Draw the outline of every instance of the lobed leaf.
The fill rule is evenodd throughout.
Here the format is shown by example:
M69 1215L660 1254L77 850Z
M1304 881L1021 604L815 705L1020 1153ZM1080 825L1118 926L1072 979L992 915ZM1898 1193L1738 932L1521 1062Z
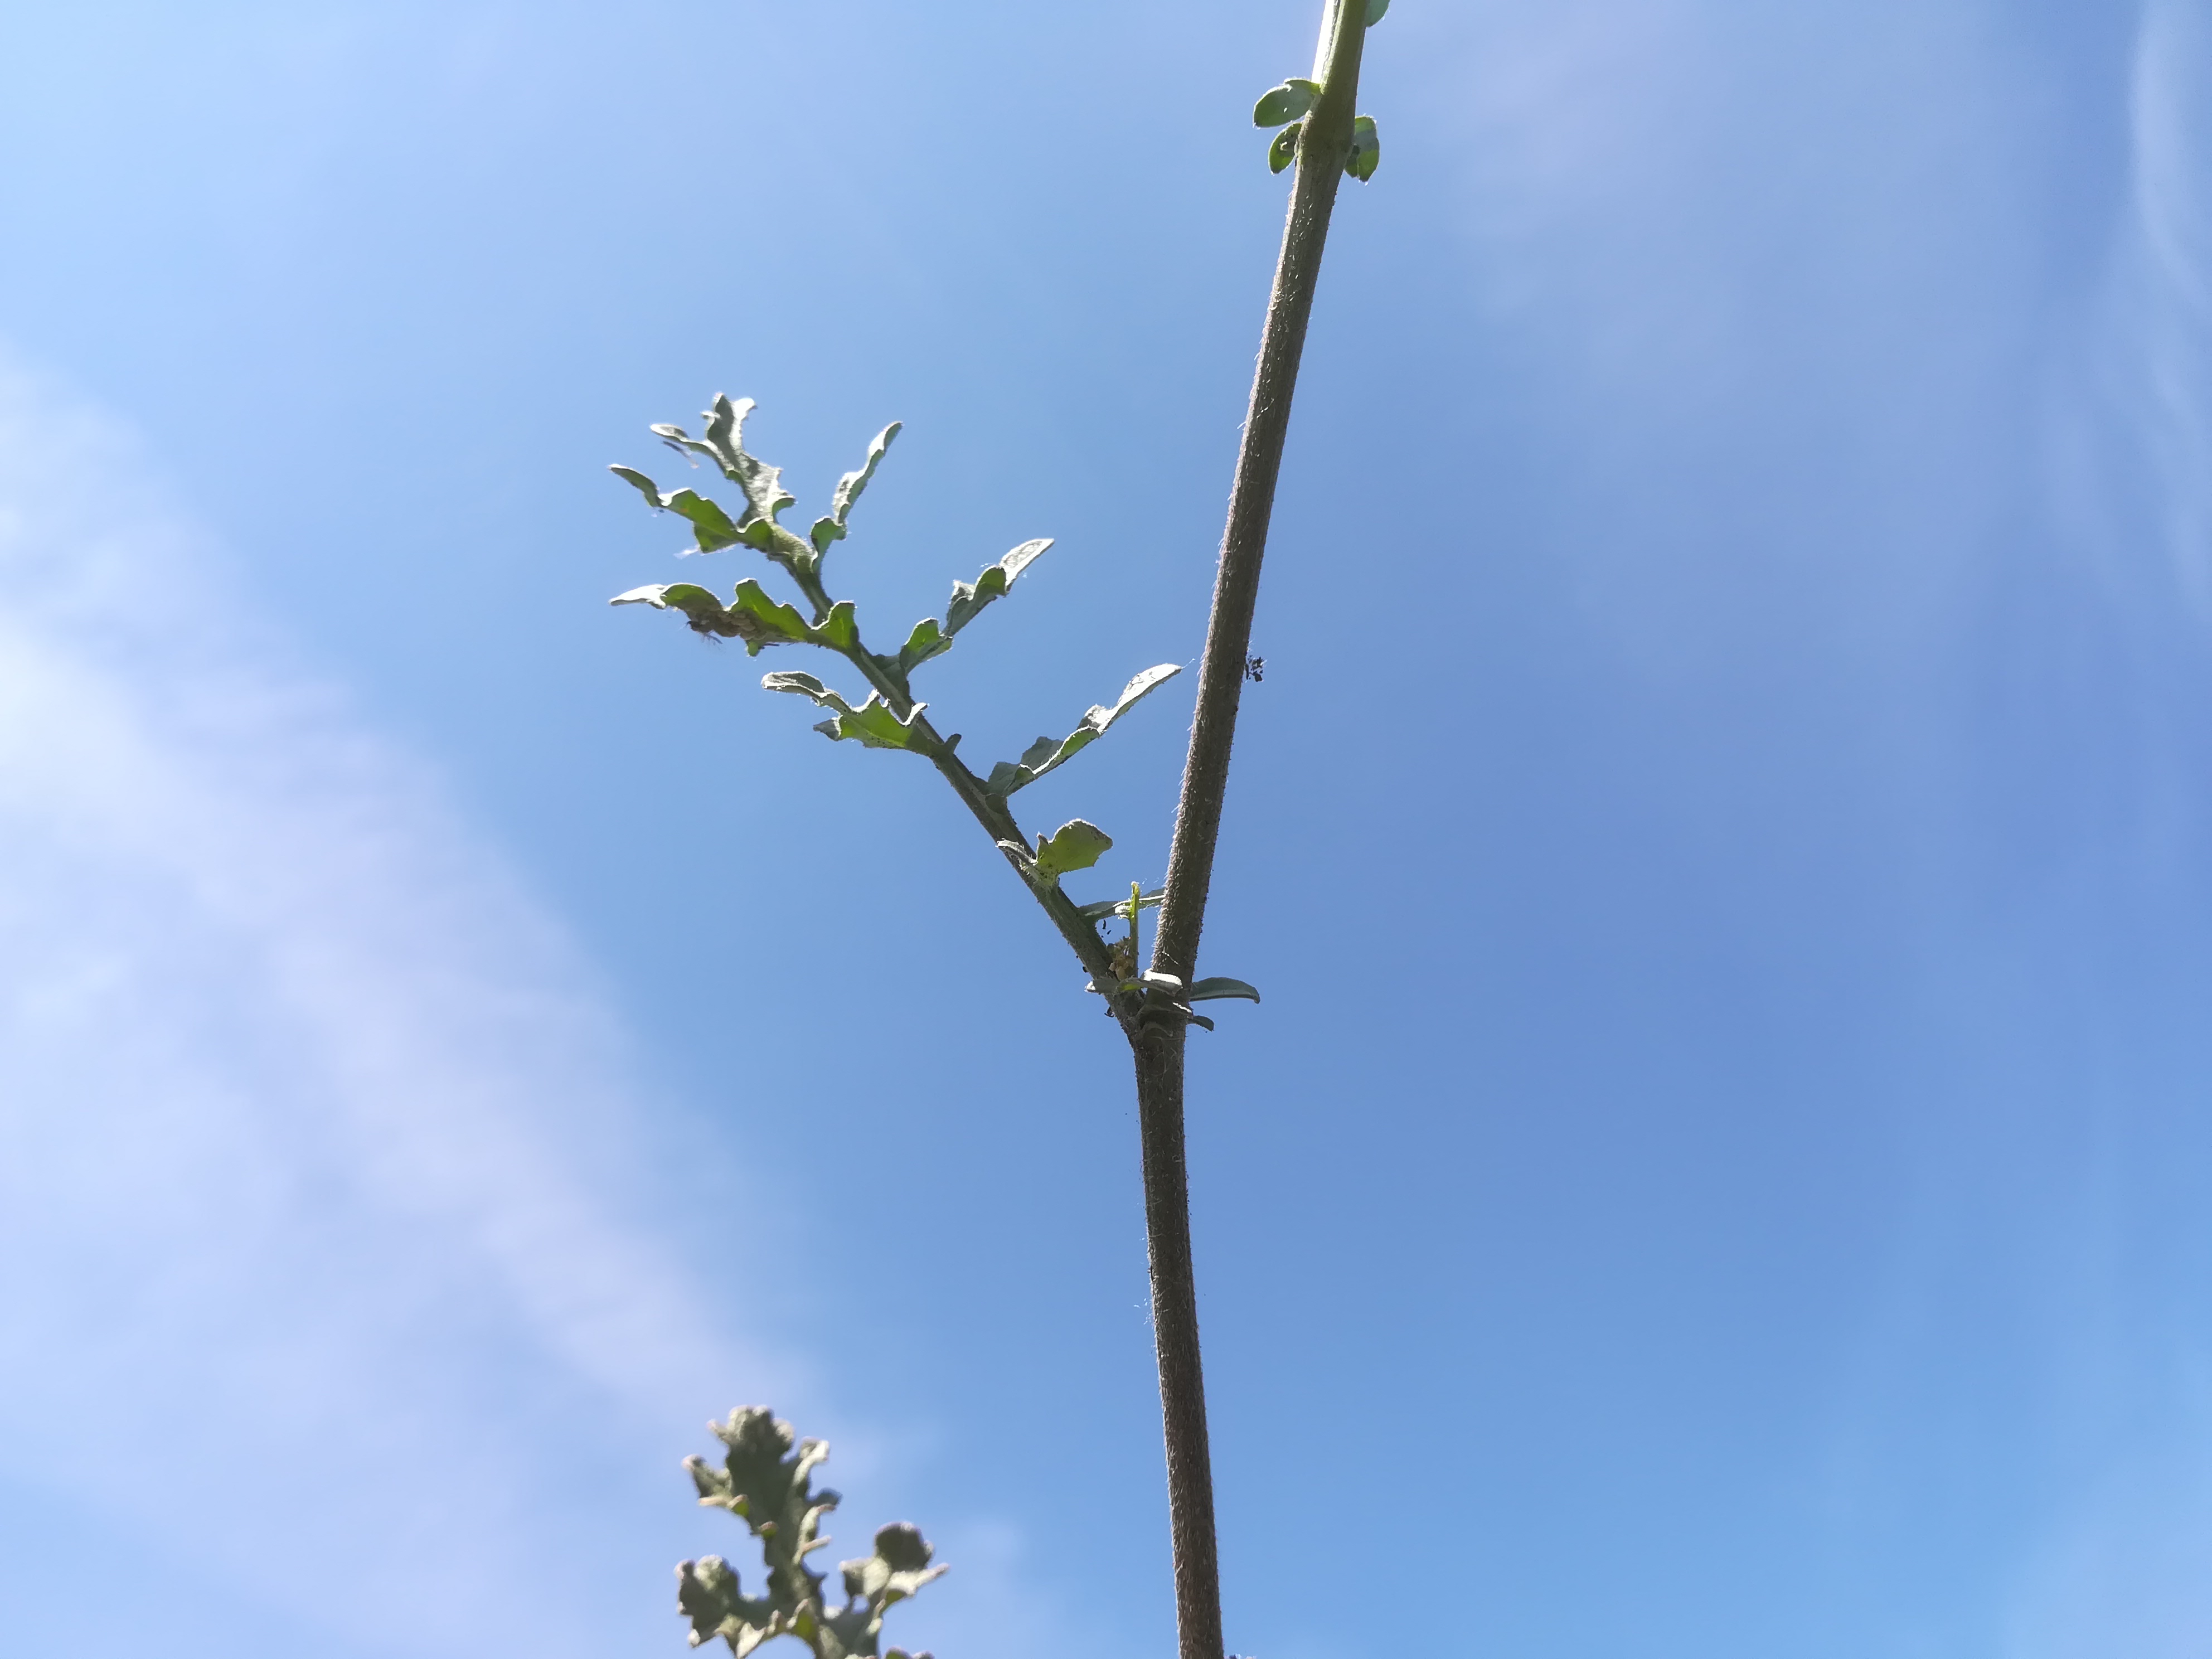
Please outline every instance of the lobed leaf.
M1277 126L1299 119L1310 112L1321 94L1321 87L1311 80L1291 77L1261 95L1254 106L1254 125L1263 128Z
M1054 544L1051 538L1036 538L1020 544L981 573L975 585L955 581L942 629L947 638L957 634L986 606L1006 593L1021 573Z
M1379 138L1375 121L1370 117L1360 116L1355 118L1352 149L1345 162L1345 172L1363 183L1371 179L1379 165Z
M611 599L610 605L643 603L659 609L680 611L695 632L743 641L751 655L766 646L794 642L828 642L828 623L820 632L810 627L794 607L771 599L755 580L747 579L738 583L732 602L726 606L705 587L688 583L643 586Z
M1056 885L1060 875L1092 866L1113 844L1111 838L1085 820L1071 820L1048 836L1040 836L1032 866L1033 879L1042 886Z
M819 1535L820 1522L841 1501L837 1492L811 1488L811 1470L828 1457L827 1444L813 1439L795 1443L792 1427L763 1407L741 1407L709 1428L729 1449L722 1468L696 1456L684 1460L702 1504L725 1509L741 1518L760 1544L766 1570L763 1595L743 1595L738 1573L717 1555L680 1565L678 1610L690 1620L694 1647L720 1637L740 1659L764 1642L788 1634L805 1641L820 1659L861 1659L877 1653L884 1612L946 1571L930 1565L933 1549L915 1527L899 1522L878 1530L872 1555L841 1564L848 1599L842 1608L830 1610L823 1594L824 1577L810 1568L805 1558L830 1541Z
M873 692L856 708L812 675L802 672L772 672L763 678L764 690L806 696L820 706L834 710L832 719L817 723L815 728L835 740L855 740L870 748L912 749L914 745L913 721L927 705L915 702L904 722Z
M1162 664L1143 672L1129 681L1115 705L1091 707L1076 729L1063 739L1040 737L1017 763L1000 762L994 767L984 785L989 793L1004 799L1060 765L1102 735L1138 701L1182 671L1177 665Z
M634 469L615 465L609 470L637 489L657 511L675 511L688 520L695 532L696 547L686 551L711 552L738 543L743 538L738 525L718 503L688 488L664 495L652 478Z

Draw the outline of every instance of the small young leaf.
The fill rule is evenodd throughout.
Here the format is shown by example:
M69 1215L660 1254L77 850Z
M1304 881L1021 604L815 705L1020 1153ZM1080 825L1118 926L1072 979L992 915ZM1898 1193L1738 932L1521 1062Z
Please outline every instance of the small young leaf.
M1301 118L1310 111L1320 94L1321 88L1310 80L1292 77L1262 95L1255 104L1254 113L1255 125L1262 128L1273 127Z
M1115 706L1092 706L1075 731L1061 740L1042 736L1025 751L1019 763L999 763L985 781L987 791L1003 799L1058 767L1101 736L1138 701L1180 672L1179 665L1164 663L1142 672L1127 683Z
M1186 1001L1239 998L1258 1002L1261 1000L1255 988L1243 981L1226 977L1210 977L1197 981L1183 994Z
M1370 27L1381 21L1389 9L1391 0L1367 0L1364 21L1366 26Z
M1360 116L1355 119L1352 149L1345 163L1345 170L1351 176L1363 182L1371 179L1379 164L1379 139L1375 122L1370 117Z
M1099 902L1079 907L1080 912L1085 918L1102 924L1118 916L1127 918L1128 901L1125 898ZM1164 889L1156 889L1150 892L1141 894L1139 899L1140 910L1157 908L1163 899Z
M1053 544L1052 538L1038 538L1021 544L981 573L975 585L955 581L942 630L948 638L957 634L981 610L1005 593L1026 567Z
M1296 123L1285 128L1275 135L1269 145L1267 157L1271 173L1278 174L1290 166L1295 159L1303 123Z
M1111 838L1087 821L1074 819L1063 825L1050 836L1040 836L1033 867L1033 878L1043 886L1055 885L1061 875L1092 866L1113 844Z

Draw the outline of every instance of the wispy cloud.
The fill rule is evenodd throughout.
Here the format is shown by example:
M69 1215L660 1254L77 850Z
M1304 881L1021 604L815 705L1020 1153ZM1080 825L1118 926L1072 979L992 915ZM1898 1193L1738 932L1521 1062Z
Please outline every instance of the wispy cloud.
M624 1480L643 1447L656 1499L682 1515L665 1437L735 1395L772 1398L789 1378L720 1336L670 1237L642 1220L651 1177L625 1150L643 1109L625 1074L622 1034L562 932L443 800L437 782L289 659L210 549L138 483L128 435L10 371L0 374L0 1400L14 1428L0 1443L0 1469L289 1614L301 1635L344 1628L378 1653L462 1653L515 1640L514 1584L575 1616L532 1620L534 1650L595 1651L592 1576L562 1569L579 1547L577 1483ZM320 1556L344 1576L343 1606L283 1563Z

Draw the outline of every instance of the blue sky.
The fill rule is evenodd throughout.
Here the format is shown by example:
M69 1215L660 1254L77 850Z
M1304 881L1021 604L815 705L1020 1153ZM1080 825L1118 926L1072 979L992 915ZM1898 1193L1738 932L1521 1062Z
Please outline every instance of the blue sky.
M1193 660L1283 196L1244 112L1312 51L1309 8L792 6L208 3L16 9L0 92L0 1590L15 1652L70 1656L119 1638L225 1659L678 1652L669 1567L738 1541L678 1471L710 1413L763 1400L833 1443L845 1543L908 1516L954 1566L893 1632L949 1659L1166 1651L1172 1622L1132 1116L1119 1042L993 853L920 767L822 741L746 660L606 597L697 571L605 464L664 465L643 428L740 393L808 514L885 420L908 424L835 558L866 623L889 634L1023 538L1058 544L931 674L930 700L976 751L1011 755L1154 662ZM1279 508L1205 966L1261 985L1196 1051L1190 1135L1231 1648L1269 1659L1468 1650L1540 1659L2195 1659L2212 1619L2212 16L2191 0L1397 1L1368 59L1384 165L1340 208ZM1024 801L1115 836L1095 890L1160 874L1189 692L1178 680Z

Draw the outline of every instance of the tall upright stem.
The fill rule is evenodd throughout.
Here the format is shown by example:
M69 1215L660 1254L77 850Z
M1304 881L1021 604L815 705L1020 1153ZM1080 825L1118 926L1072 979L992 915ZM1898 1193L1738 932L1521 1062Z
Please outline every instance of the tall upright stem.
M1365 0L1328 0L1314 77L1323 89L1300 135L1292 191L1229 505L1152 966L1191 983L1207 900L1263 556L1295 386L1333 206L1352 146L1358 72L1365 29ZM1153 1309L1169 1481L1180 1659L1224 1659L1213 1499L1189 1226L1183 1112L1186 1030L1178 1021L1141 1021L1133 1029Z

